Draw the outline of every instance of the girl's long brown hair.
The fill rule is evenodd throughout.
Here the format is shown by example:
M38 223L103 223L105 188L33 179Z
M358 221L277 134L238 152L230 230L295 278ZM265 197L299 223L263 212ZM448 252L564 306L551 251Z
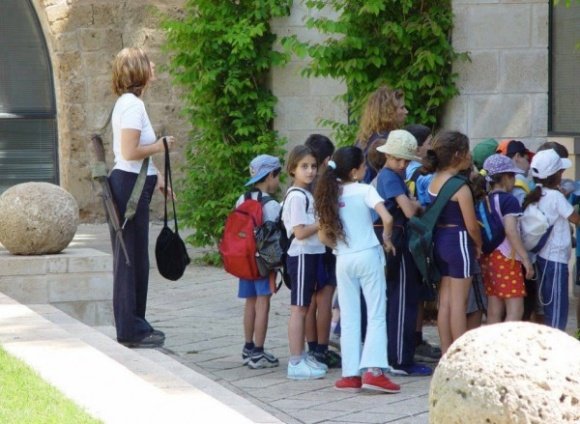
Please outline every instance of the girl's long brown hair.
M397 109L404 100L404 94L402 90L393 90L386 86L382 86L370 95L366 103L361 117L360 128L357 134L358 146L365 150L369 139L372 134L389 131L400 128L401 123L396 121L396 113Z
M343 225L339 215L339 204L338 200L340 195L341 183L345 183L350 181L350 174L352 170L360 167L364 160L364 155L360 148L352 146L338 148L332 158L334 164L328 166L326 170L322 175L319 180L314 193L314 197L321 230L323 231L333 244L340 240L345 241L345 234Z

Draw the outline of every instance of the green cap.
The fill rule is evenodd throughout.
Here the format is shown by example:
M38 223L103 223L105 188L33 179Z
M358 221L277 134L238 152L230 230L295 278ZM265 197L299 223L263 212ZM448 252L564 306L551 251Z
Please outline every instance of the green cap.
M473 161L478 170L483 169L483 164L488 157L495 154L498 146L498 141L492 138L489 138L478 143L474 148L472 154Z

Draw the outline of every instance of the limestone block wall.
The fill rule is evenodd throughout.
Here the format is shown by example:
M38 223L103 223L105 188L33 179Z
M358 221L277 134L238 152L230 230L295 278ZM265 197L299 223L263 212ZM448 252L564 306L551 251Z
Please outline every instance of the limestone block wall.
M453 33L453 43L457 50L469 52L471 61L457 63L454 68L459 75L460 95L450 102L445 113L444 127L457 129L468 134L473 143L485 138L516 138L529 141L533 148L547 137L548 109L548 50L549 34L548 30L549 2L545 0L454 0L455 26Z
M341 122L346 122L347 116L347 107L335 98L346 91L345 85L339 81L328 78L306 78L300 75L308 59L293 57L290 63L284 67L274 68L271 73L271 86L274 94L278 99L276 110L277 116L274 122L274 126L281 136L288 138L288 151L295 145L303 143L308 136L313 133L322 133L330 136L331 131L320 123L320 119L329 119ZM302 40L319 41L323 38L317 31L306 28L305 22L311 12L304 5L303 0L294 0L290 17L274 19L272 23L272 29L280 38L290 35L296 35Z
M59 144L60 180L62 187L71 192L79 204L81 220L86 222L102 217L102 209L91 188L90 177L89 145L90 135L94 132L101 132L106 142L111 143L110 124L102 131L116 98L111 89L111 61L120 49L131 46L144 48L157 65L157 79L144 96L150 118L157 134L170 134L175 136L179 143L186 141L190 128L179 114L181 108L177 91L171 84L168 75L159 70L167 60L160 49L164 36L159 27L161 18L159 13L178 14L185 0L127 0L122 2L115 0L32 0L46 39L52 64L56 95ZM152 203L157 215L161 213L160 203L161 198L158 194ZM178 148L173 155L178 168L180 153ZM112 163L112 148L108 145L109 163ZM163 158L155 158L161 167Z

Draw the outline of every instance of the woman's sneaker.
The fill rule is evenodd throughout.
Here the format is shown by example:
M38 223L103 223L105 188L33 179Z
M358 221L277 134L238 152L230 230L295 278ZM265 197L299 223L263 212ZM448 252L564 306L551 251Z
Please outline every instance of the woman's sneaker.
M279 366L279 360L275 356L270 353L266 351L262 351L260 352L253 352L249 358L248 367L254 369L272 368Z
M380 374L375 374L370 371L368 371L363 374L362 379L362 388L374 391L389 393L400 393L400 386L394 383L381 372Z
M294 380L301 380L318 379L326 377L326 370L316 366L309 359L305 357L300 360L300 362L294 365L289 362L288 365L287 378Z
M362 380L360 376L353 376L349 377L343 377L335 382L335 389L337 390L356 393L360 392L362 387Z

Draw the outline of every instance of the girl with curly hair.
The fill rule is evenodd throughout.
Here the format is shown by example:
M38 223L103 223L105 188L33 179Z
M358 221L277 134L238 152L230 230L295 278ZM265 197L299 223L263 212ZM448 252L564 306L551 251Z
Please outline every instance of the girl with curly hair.
M315 192L315 202L319 219L319 239L333 249L337 259L336 269L338 293L341 309L341 320L342 378L335 383L336 390L359 391L363 388L382 392L395 393L400 390L400 386L390 381L384 374L383 370L388 369L386 330L386 287L384 271L385 259L383 250L374 232L370 209L374 209L380 216L384 225L382 236L386 252L394 252L391 236L393 228L393 219L385 207L383 200L373 186L357 183L363 179L366 168L363 153L359 147L340 147L335 153L326 170L319 180ZM361 350L361 289L366 302L368 323L364 346Z

